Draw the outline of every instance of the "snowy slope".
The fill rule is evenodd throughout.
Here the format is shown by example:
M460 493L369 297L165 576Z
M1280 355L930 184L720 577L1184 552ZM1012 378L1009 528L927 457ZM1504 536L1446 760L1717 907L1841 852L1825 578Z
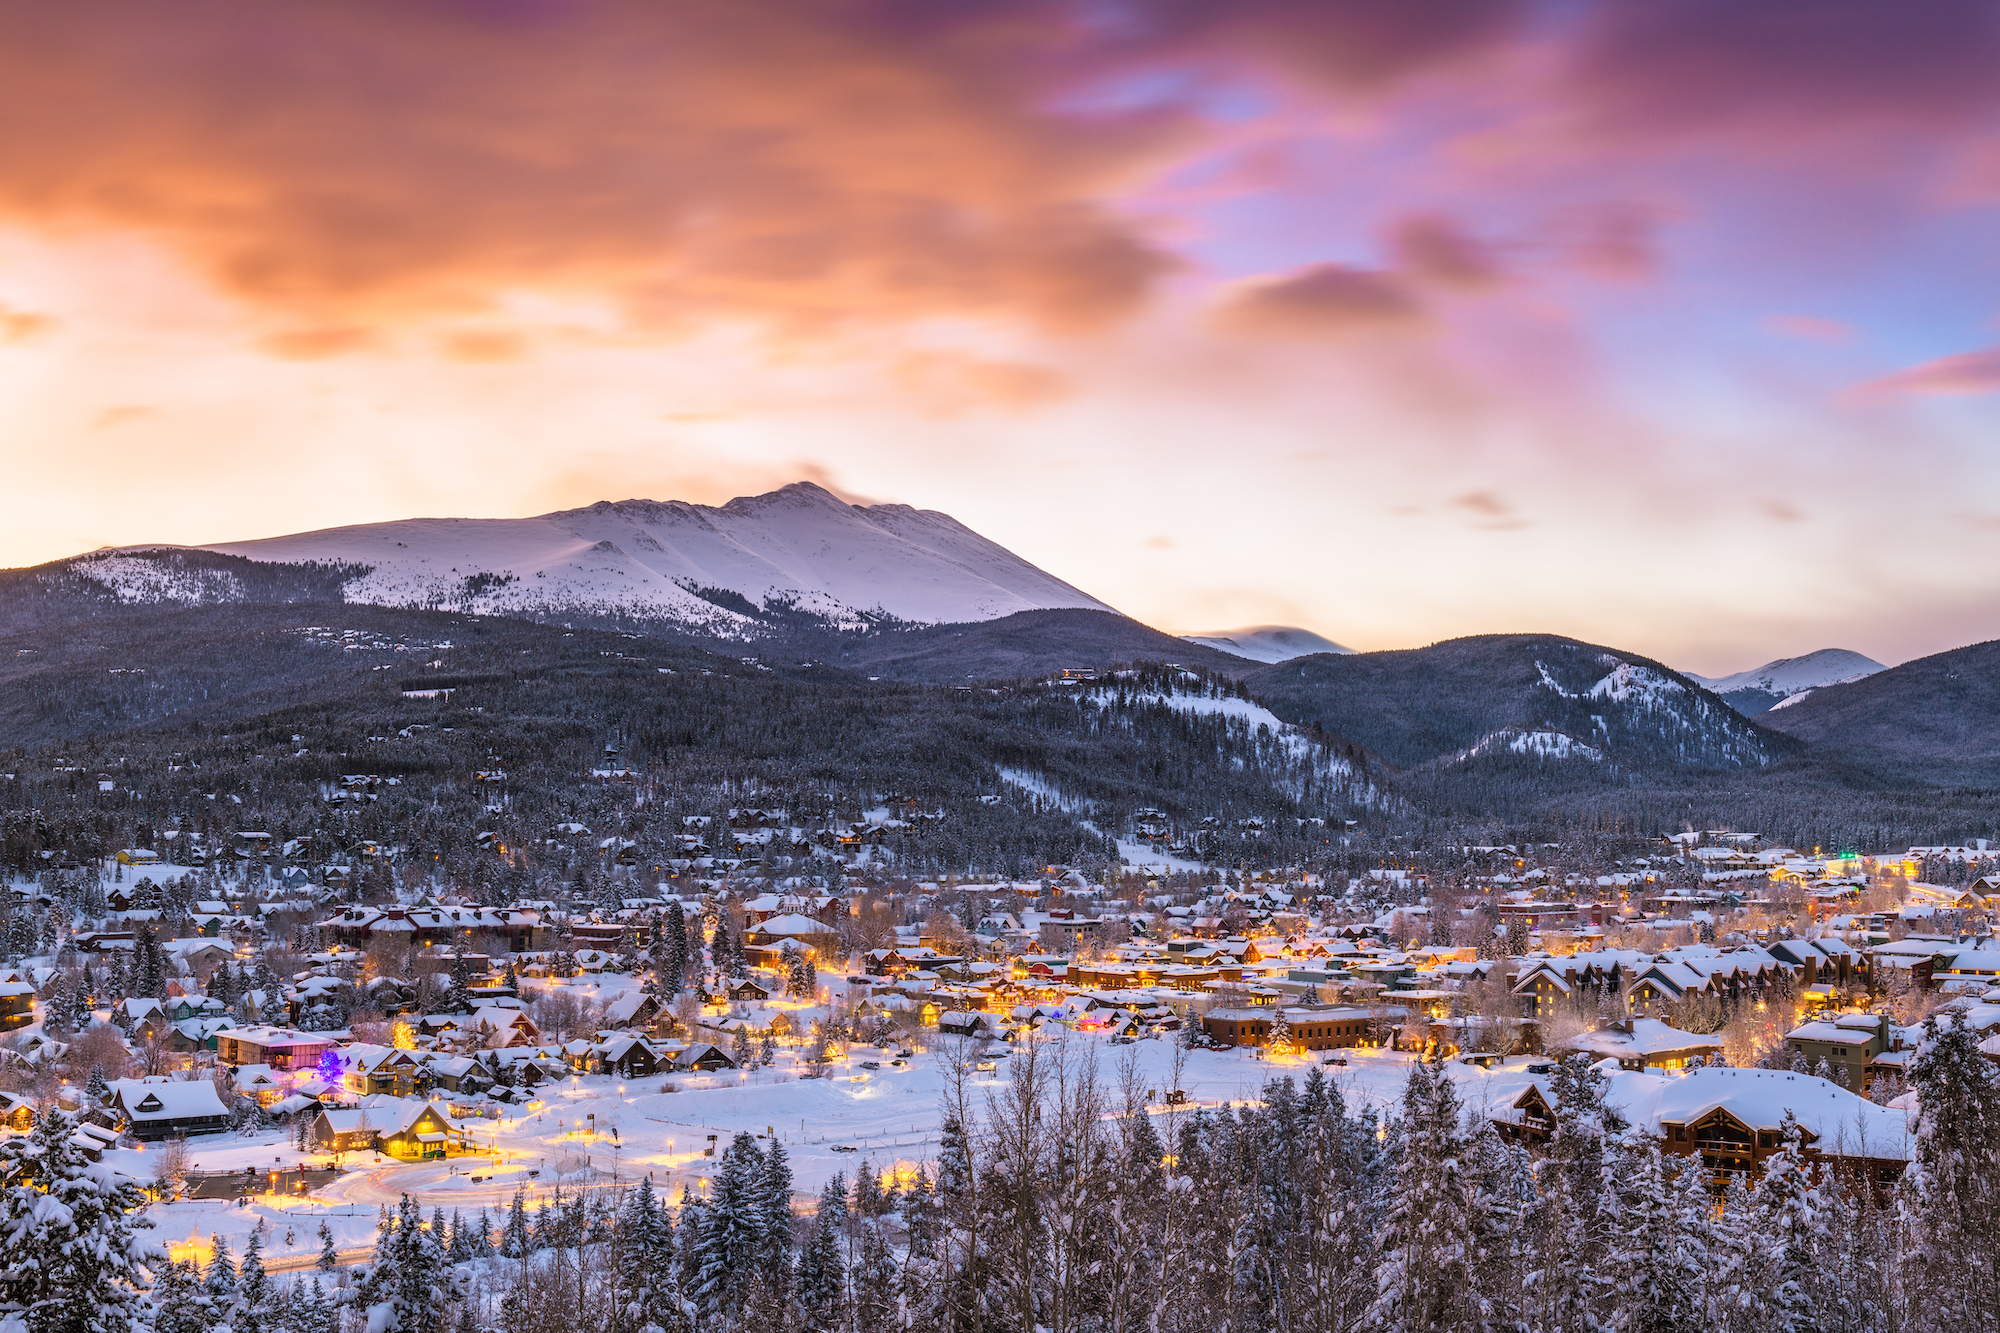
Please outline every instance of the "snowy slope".
M972 623L1044 608L1112 609L942 514L901 505L854 506L804 482L716 507L634 499L522 519L418 519L333 529L201 548L261 562L349 562L369 569L343 587L348 600L384 605L440 607L495 614L610 615L669 621L723 636L748 633L763 613L803 613L824 624L850 629L887 620L916 624Z
M1726 694L1734 690L1752 688L1784 696L1803 690L1861 678L1885 669L1882 664L1851 650L1824 649L1800 657L1775 660L1753 669L1718 678L1690 677L1718 694Z
M1240 629L1180 636L1191 642L1262 663L1273 664L1317 653L1348 653L1352 651L1309 630L1288 626L1264 625Z
M1775 660L1753 669L1718 678L1689 677L1721 696L1745 715L1754 715L1802 698L1815 689L1861 679L1886 669L1883 665L1859 653L1838 649L1824 649L1800 657Z

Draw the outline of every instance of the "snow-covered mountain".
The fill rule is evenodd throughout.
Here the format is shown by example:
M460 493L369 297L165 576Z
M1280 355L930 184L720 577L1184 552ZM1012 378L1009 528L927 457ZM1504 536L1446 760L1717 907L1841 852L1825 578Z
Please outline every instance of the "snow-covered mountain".
M851 506L817 485L802 482L714 507L676 501L626 500L521 519L411 519L195 548L262 563L348 567L340 590L348 602L544 617L601 616L669 623L721 637L745 637L775 624L850 629L876 624L929 625L986 621L1030 610L1057 608L1112 609L939 512L898 505ZM176 581L162 576L154 548L134 548L80 557L71 568L131 601L178 601ZM214 588L188 589L195 601L216 600Z
M1861 679L1886 669L1882 664L1851 650L1825 649L1798 657L1779 659L1749 670L1718 678L1688 676L1722 697L1745 716L1752 716L1797 700L1818 688Z
M1318 653L1348 653L1352 651L1309 630L1290 626L1264 625L1231 630L1181 636L1190 642L1258 662L1273 664Z

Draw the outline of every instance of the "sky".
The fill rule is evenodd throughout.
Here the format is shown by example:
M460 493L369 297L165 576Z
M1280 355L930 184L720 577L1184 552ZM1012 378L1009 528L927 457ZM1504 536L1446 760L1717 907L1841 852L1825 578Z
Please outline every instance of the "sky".
M1670 5L1484 0L630 0L108 0L0 9L0 566L29 565L109 544L216 542L420 515L518 516L630 496L714 503L809 478L853 499L938 508L1133 616L1175 632L1296 623L1363 650L1508 630L1565 633L1714 675L1829 646L1896 662L2000 634L2000 5L1947 0L1680 0Z

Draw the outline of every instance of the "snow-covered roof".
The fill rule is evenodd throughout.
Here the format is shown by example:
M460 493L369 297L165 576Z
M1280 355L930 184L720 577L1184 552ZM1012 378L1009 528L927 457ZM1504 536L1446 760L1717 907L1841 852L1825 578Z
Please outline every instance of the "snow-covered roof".
M1607 1098L1636 1129L1659 1138L1662 1123L1692 1124L1719 1107L1754 1130L1779 1130L1787 1110L1817 1139L1813 1145L1826 1154L1909 1160L1912 1145L1905 1113L1879 1106L1822 1078L1776 1070L1708 1067L1668 1076L1634 1072L1612 1074Z
M137 1123L159 1120L227 1116L227 1110L212 1082L207 1080L187 1081L172 1081L161 1079L124 1079L113 1081L108 1085L112 1096L130 1119Z
M1609 1024L1551 1044L1551 1048L1581 1051L1598 1057L1627 1059L1674 1054L1689 1051L1721 1049L1721 1043L1717 1037L1700 1035L1677 1029L1660 1020L1643 1017L1628 1019L1631 1031Z

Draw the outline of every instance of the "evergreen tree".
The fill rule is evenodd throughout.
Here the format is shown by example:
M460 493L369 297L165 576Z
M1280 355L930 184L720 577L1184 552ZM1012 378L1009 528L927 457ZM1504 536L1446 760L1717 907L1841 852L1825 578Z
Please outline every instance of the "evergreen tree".
M125 1333L143 1329L144 1310L140 1295L149 1268L167 1256L143 1234L152 1223L135 1215L143 1202L137 1186L125 1177L89 1164L73 1137L76 1122L59 1110L50 1110L27 1135L0 1140L0 1238L0 1306L29 1333Z
M618 1220L618 1301L632 1327L669 1327L678 1320L679 1300L672 1283L673 1249L672 1224L653 1192L650 1180L644 1180L628 1195Z
M791 1206L792 1176L787 1153L782 1143L774 1137L764 1155L754 1198L760 1242L757 1266L760 1279L767 1291L781 1295L788 1292L794 1245L792 1230L793 1215Z
M749 1284L758 1267L757 1261L763 1238L757 1197L763 1157L750 1134L739 1132L723 1157L702 1222L695 1278L697 1302L704 1318L727 1325L740 1318Z
M510 1203L507 1220L500 1246L501 1255L510 1258L523 1259L531 1252L530 1236L525 1203L525 1188L518 1188Z
M882 1329L891 1327L895 1310L898 1274L894 1256L877 1222L871 1221L862 1226L859 1253L852 1276L854 1324L857 1329Z
M470 1241L471 1257L476 1260L490 1258L494 1253L492 1226L487 1210L482 1208L479 1215L477 1224Z
M336 1333L338 1323L336 1311L330 1302L319 1277L315 1276L303 1290L295 1294L288 1333Z
M330 1274L338 1269L338 1257L333 1235L324 1218L319 1225L317 1235L321 1245L320 1253L315 1263L317 1271Z
M1802 1130L1790 1109L1784 1113L1781 1149L1766 1160L1763 1174L1749 1199L1758 1224L1753 1252L1760 1269L1767 1326L1782 1333L1802 1333L1819 1328L1817 1267L1824 1236L1824 1220L1805 1154Z
M1705 1175L1698 1158L1685 1159L1677 1171L1671 1171L1656 1144L1629 1149L1621 1160L1625 1196L1620 1237L1614 1248L1614 1276L1621 1298L1612 1325L1622 1333L1699 1333L1707 1326L1702 1299L1708 1264L1704 1217L1708 1202ZM1690 1183L1698 1212L1690 1213Z
M149 1297L151 1333L211 1333L219 1318L212 1301L189 1262L170 1261L156 1269Z
M466 1014L473 1012L475 1006L470 987L471 979L471 965L462 947L455 952L451 974L450 985L446 995L445 1004L448 1012Z
M407 1195L403 1196L390 1226L379 1237L376 1259L356 1299L374 1333L429 1333L441 1326L453 1293L439 1236L424 1226L420 1209Z
M265 1326L264 1317L268 1311L271 1295L271 1284L262 1262L263 1226L261 1221L249 1236L240 1270L238 1296L239 1310L234 1327L237 1333L256 1333Z
M839 1220L823 1196L822 1205L816 1217L806 1245L801 1253L796 1276L796 1296L804 1329L811 1333L831 1333L845 1325L846 1281L838 1234ZM845 1213L844 1200L838 1211Z
M1461 1106L1453 1084L1432 1063L1421 1062L1411 1068L1402 1103L1404 1134L1396 1197L1384 1222L1377 1279L1378 1293L1369 1321L1387 1333L1426 1333L1430 1330L1459 1328L1486 1315L1478 1286L1472 1227L1473 1203L1460 1169L1465 1143L1460 1126Z
M665 953L659 960L661 987L664 993L672 995L685 988L688 965L688 932L685 912L680 902L676 900L669 903L666 912L664 936Z
M205 1288L220 1310L226 1311L232 1307L237 1291L237 1274L229 1248L227 1237L219 1233L211 1233L212 1252L204 1278Z
M1909 1080L1917 1095L1912 1164L1904 1179L1902 1211L1911 1226L1916 1274L1924 1299L1934 1304L1942 1328L2000 1327L2000 1256L1991 1240L2000 1233L2000 1073L1979 1053L1978 1040L1960 1011L1942 1026L1935 1016L1926 1022L1923 1043L1909 1067Z

